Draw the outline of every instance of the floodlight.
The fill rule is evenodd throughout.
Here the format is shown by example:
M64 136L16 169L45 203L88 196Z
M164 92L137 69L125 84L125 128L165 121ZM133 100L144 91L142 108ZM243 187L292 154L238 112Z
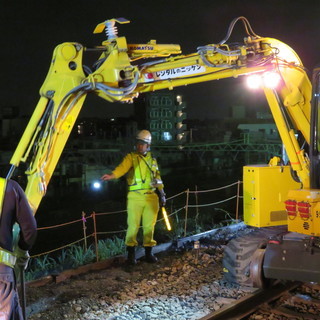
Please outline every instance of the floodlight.
M262 79L260 74L254 74L249 76L248 76L246 80L247 82L247 86L251 89L257 89L261 87L262 83Z
M263 82L264 86L271 89L275 88L279 85L281 78L279 74L280 73L274 72L267 72L263 74Z
M254 89L263 88L263 87L272 89L276 88L279 84L281 79L281 76L276 72L264 72L266 73L253 74L247 77L247 85L250 89Z

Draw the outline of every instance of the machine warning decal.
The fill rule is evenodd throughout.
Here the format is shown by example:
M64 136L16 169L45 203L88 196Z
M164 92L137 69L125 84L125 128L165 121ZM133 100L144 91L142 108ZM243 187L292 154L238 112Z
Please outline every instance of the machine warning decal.
M197 64L195 65L194 65L182 67L171 69L160 71L152 73L145 74L145 81L148 82L156 80L164 80L168 79L177 78L183 76L191 75L205 72L206 71L205 67L204 67Z

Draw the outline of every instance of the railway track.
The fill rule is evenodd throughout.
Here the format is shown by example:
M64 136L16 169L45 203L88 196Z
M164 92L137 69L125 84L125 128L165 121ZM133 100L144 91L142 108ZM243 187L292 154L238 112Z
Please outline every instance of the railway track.
M222 259L226 233L217 232L210 240L201 241L201 247L198 251L192 248L193 237L179 243L179 251L158 253L160 260L158 264L146 264L142 258L138 265L128 270L124 265L120 264L101 270L75 276L60 283L52 282L43 287L31 288L27 289L28 305L28 320L34 320L38 319L45 320L61 319L84 320L175 320L246 319L255 320L316 319L320 313L320 290L317 286L297 283L284 283L280 282L267 289L255 289L236 285L226 282L223 278Z
M289 320L295 319L300 320L319 320L320 302L320 286L316 284L312 284L296 282L278 282L266 289L258 289L252 293L245 296L237 301L227 305L218 310L207 315L198 320L254 320L258 319Z
M268 303L270 303L286 294L292 290L295 289L302 284L299 282L290 282L286 283L278 282L267 289L258 289L252 293L231 304L224 307L217 311L213 312L202 318L199 320L212 320L241 319L247 319L249 315L253 314L256 311L262 306Z

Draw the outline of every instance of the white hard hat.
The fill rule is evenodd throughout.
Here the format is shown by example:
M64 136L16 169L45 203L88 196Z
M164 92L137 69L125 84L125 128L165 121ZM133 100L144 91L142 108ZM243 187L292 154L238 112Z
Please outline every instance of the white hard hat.
M136 138L138 140L140 140L148 144L151 144L151 133L147 130L142 130L137 133Z

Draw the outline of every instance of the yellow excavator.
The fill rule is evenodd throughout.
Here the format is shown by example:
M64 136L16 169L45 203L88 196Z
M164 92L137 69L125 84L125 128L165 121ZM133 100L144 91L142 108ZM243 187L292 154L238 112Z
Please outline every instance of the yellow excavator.
M93 93L110 102L131 103L139 94L220 79L244 77L263 90L287 154L289 160L286 164L282 159L275 157L267 165L244 166L244 223L258 230L254 234L233 240L227 247L224 259L224 269L227 280L247 285L262 286L270 279L320 281L320 190L319 149L320 143L318 135L319 81L319 69L314 69L312 84L299 57L288 45L278 40L257 35L245 17L238 17L231 22L225 38L218 43L199 46L195 53L184 55L177 44L159 44L154 40L141 44L128 44L125 37L118 35L117 24L125 24L130 22L123 18L111 19L97 25L93 33L106 33L106 40L94 48L87 48L80 43L72 42L62 43L55 48L47 76L40 90L40 99L10 162L11 166L7 178L11 177L15 169L24 161L27 165L27 185L25 191L30 204L35 214L46 191L49 182L88 93ZM244 25L244 36L241 41L230 43L229 39L238 21ZM83 64L84 56L93 52L99 57L91 68Z

